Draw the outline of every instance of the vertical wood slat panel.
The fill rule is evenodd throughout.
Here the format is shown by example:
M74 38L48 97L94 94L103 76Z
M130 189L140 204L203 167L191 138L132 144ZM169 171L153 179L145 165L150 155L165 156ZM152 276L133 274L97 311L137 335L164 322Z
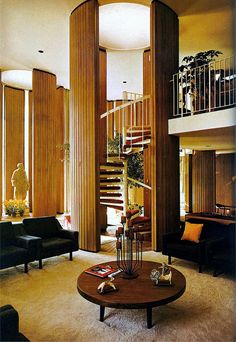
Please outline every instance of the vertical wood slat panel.
M170 118L172 109L172 91L170 83L171 76L178 70L178 60L179 56L178 51L178 17L169 7L158 1L154 0L151 5L151 66L152 88L153 107L151 123L152 129L151 159L152 189L152 245L155 250L161 250L162 246L162 236L165 232L175 230L178 225L180 217L179 180L179 138L168 135L168 119Z
M3 86L1 82L0 83L0 219L2 215L2 137L3 133L2 131L3 127L2 124L3 120L2 116L3 114L2 109L3 91ZM1 72L0 74L1 76Z
M70 195L71 191L70 182L70 151L69 151L66 157L64 172L65 181L64 184L64 211L67 213L71 212L70 211ZM65 124L64 131L64 142L69 145L70 133L70 127L69 106L69 90L66 89L64 92L64 113L65 117L64 126Z
M6 144L5 155L6 156L5 163L5 189L6 199L13 199L13 188L11 182L11 177L13 172L16 168L18 163L24 163L24 119L25 99L24 90L22 90L6 86L5 86L4 90L5 104L5 117L6 133L5 140Z
M33 104L33 148L32 159L33 185L32 189L33 199L32 208L33 216L39 216L56 215L56 189L55 178L56 170L55 166L56 162L56 145L55 130L57 118L56 115L56 76L54 75L40 70L34 69L33 72L33 96L32 100Z
M64 124L65 116L64 112L65 108L64 102L65 98L65 90L63 87L59 87L56 91L57 118L56 123L56 144L57 148L56 159L56 171L55 175L56 189L57 197L56 195L57 213L64 213L64 155L65 155L64 151L61 147L64 143Z
M71 212L72 228L76 229L80 231L80 248L91 251L98 251L100 247L98 220L99 196L99 156L96 150L99 143L98 138L98 115L99 77L99 53L98 30L98 3L94 0L89 0L77 7L72 13L70 19L70 90L71 146L71 187L72 191L71 200Z
M28 160L29 166L29 182L30 186L29 191L29 207L31 212L32 210L32 189L33 185L32 180L32 91L29 91L29 105L28 120L29 118L28 125L29 133L28 150L28 154L29 162Z
M106 119L100 119L100 115L106 111L107 105L107 76L106 78L107 72L107 55L106 50L100 48L99 51L99 100L98 123L98 127L99 141L98 148L99 158L99 162L102 163L106 161L106 141L107 137L106 128ZM98 212L99 218L98 227L102 230L106 230L107 224L107 208L100 204Z
M192 212L192 155L188 154L183 157L183 180L185 204L185 206L184 208L186 212Z
M192 157L192 181L193 203L193 212L213 212L215 208L216 199L215 194L215 151L195 151Z
M235 167L236 155L235 153L230 153L228 154L221 154L216 156L216 203L232 206L236 206L236 200L235 196L236 192L235 171Z
M144 95L150 95L151 93L151 54L150 49L144 51L143 56L143 91ZM149 184L147 185L151 186L151 151L150 146L149 148L144 150L143 154L144 158L144 183ZM147 216L151 217L151 191L145 188L144 189L144 212L145 216ZM147 115L148 119L150 114L148 110Z

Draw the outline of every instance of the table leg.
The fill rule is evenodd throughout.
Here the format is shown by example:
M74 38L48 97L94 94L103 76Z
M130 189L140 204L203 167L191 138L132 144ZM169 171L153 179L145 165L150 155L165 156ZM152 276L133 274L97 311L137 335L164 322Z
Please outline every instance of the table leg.
M147 307L147 327L148 329L152 328L152 307Z
M104 320L105 307L100 305L100 321L103 322Z

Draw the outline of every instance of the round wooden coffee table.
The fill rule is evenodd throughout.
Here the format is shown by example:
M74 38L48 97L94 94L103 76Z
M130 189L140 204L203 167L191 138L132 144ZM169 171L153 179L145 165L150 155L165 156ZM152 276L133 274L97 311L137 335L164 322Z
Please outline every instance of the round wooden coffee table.
M162 264L148 261L142 261L142 267L139 271L139 276L134 279L126 279L122 278L122 273L116 276L113 282L118 289L118 291L100 294L96 291L99 284L109 278L102 279L84 272L78 277L77 284L78 292L87 300L96 304L100 305L100 321L104 320L105 307L124 309L137 309L146 308L147 312L147 328L152 328L152 308L169 303L177 299L184 293L186 286L186 281L184 275L175 269L171 267L172 273L172 286L156 286L150 279L151 270L155 268L157 269ZM117 267L116 260L98 265L109 265L115 268Z

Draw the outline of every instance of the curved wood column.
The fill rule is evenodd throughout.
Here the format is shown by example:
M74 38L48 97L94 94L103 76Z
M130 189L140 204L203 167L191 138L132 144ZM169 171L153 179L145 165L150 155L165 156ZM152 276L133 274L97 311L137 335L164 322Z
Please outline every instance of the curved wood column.
M50 73L35 69L33 71L33 81L32 102L33 108L32 131L33 133L32 148L32 210L33 216L39 216L56 215L57 210L56 203L56 180L55 175L57 171L56 168L56 124L57 120L56 101L56 76Z
M173 74L178 70L178 60L179 56L178 51L178 17L169 7L156 0L152 2L151 7L151 68L153 108L151 123L152 129L151 159L152 209L152 237L153 249L157 250L161 250L162 246L162 236L165 232L175 230L178 224L180 218L179 179L179 141L178 137L168 136L168 120L171 116L172 112L172 90L170 81Z
M79 230L80 248L89 251L98 251L100 246L98 221L99 195L98 187L99 183L98 179L99 173L99 157L96 150L99 143L98 138L99 72L99 50L98 27L98 4L96 0L89 0L77 7L72 13L70 17L70 96L71 160L71 223L73 229Z

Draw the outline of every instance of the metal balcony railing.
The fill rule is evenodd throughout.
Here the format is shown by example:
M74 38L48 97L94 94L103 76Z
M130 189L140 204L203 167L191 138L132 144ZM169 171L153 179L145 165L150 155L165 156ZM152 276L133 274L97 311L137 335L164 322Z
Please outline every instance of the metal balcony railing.
M173 117L182 117L188 115L192 115L200 113L209 112L221 109L235 106L236 102L236 72L235 61L236 55L219 60L182 72L173 75L172 81L173 83Z

